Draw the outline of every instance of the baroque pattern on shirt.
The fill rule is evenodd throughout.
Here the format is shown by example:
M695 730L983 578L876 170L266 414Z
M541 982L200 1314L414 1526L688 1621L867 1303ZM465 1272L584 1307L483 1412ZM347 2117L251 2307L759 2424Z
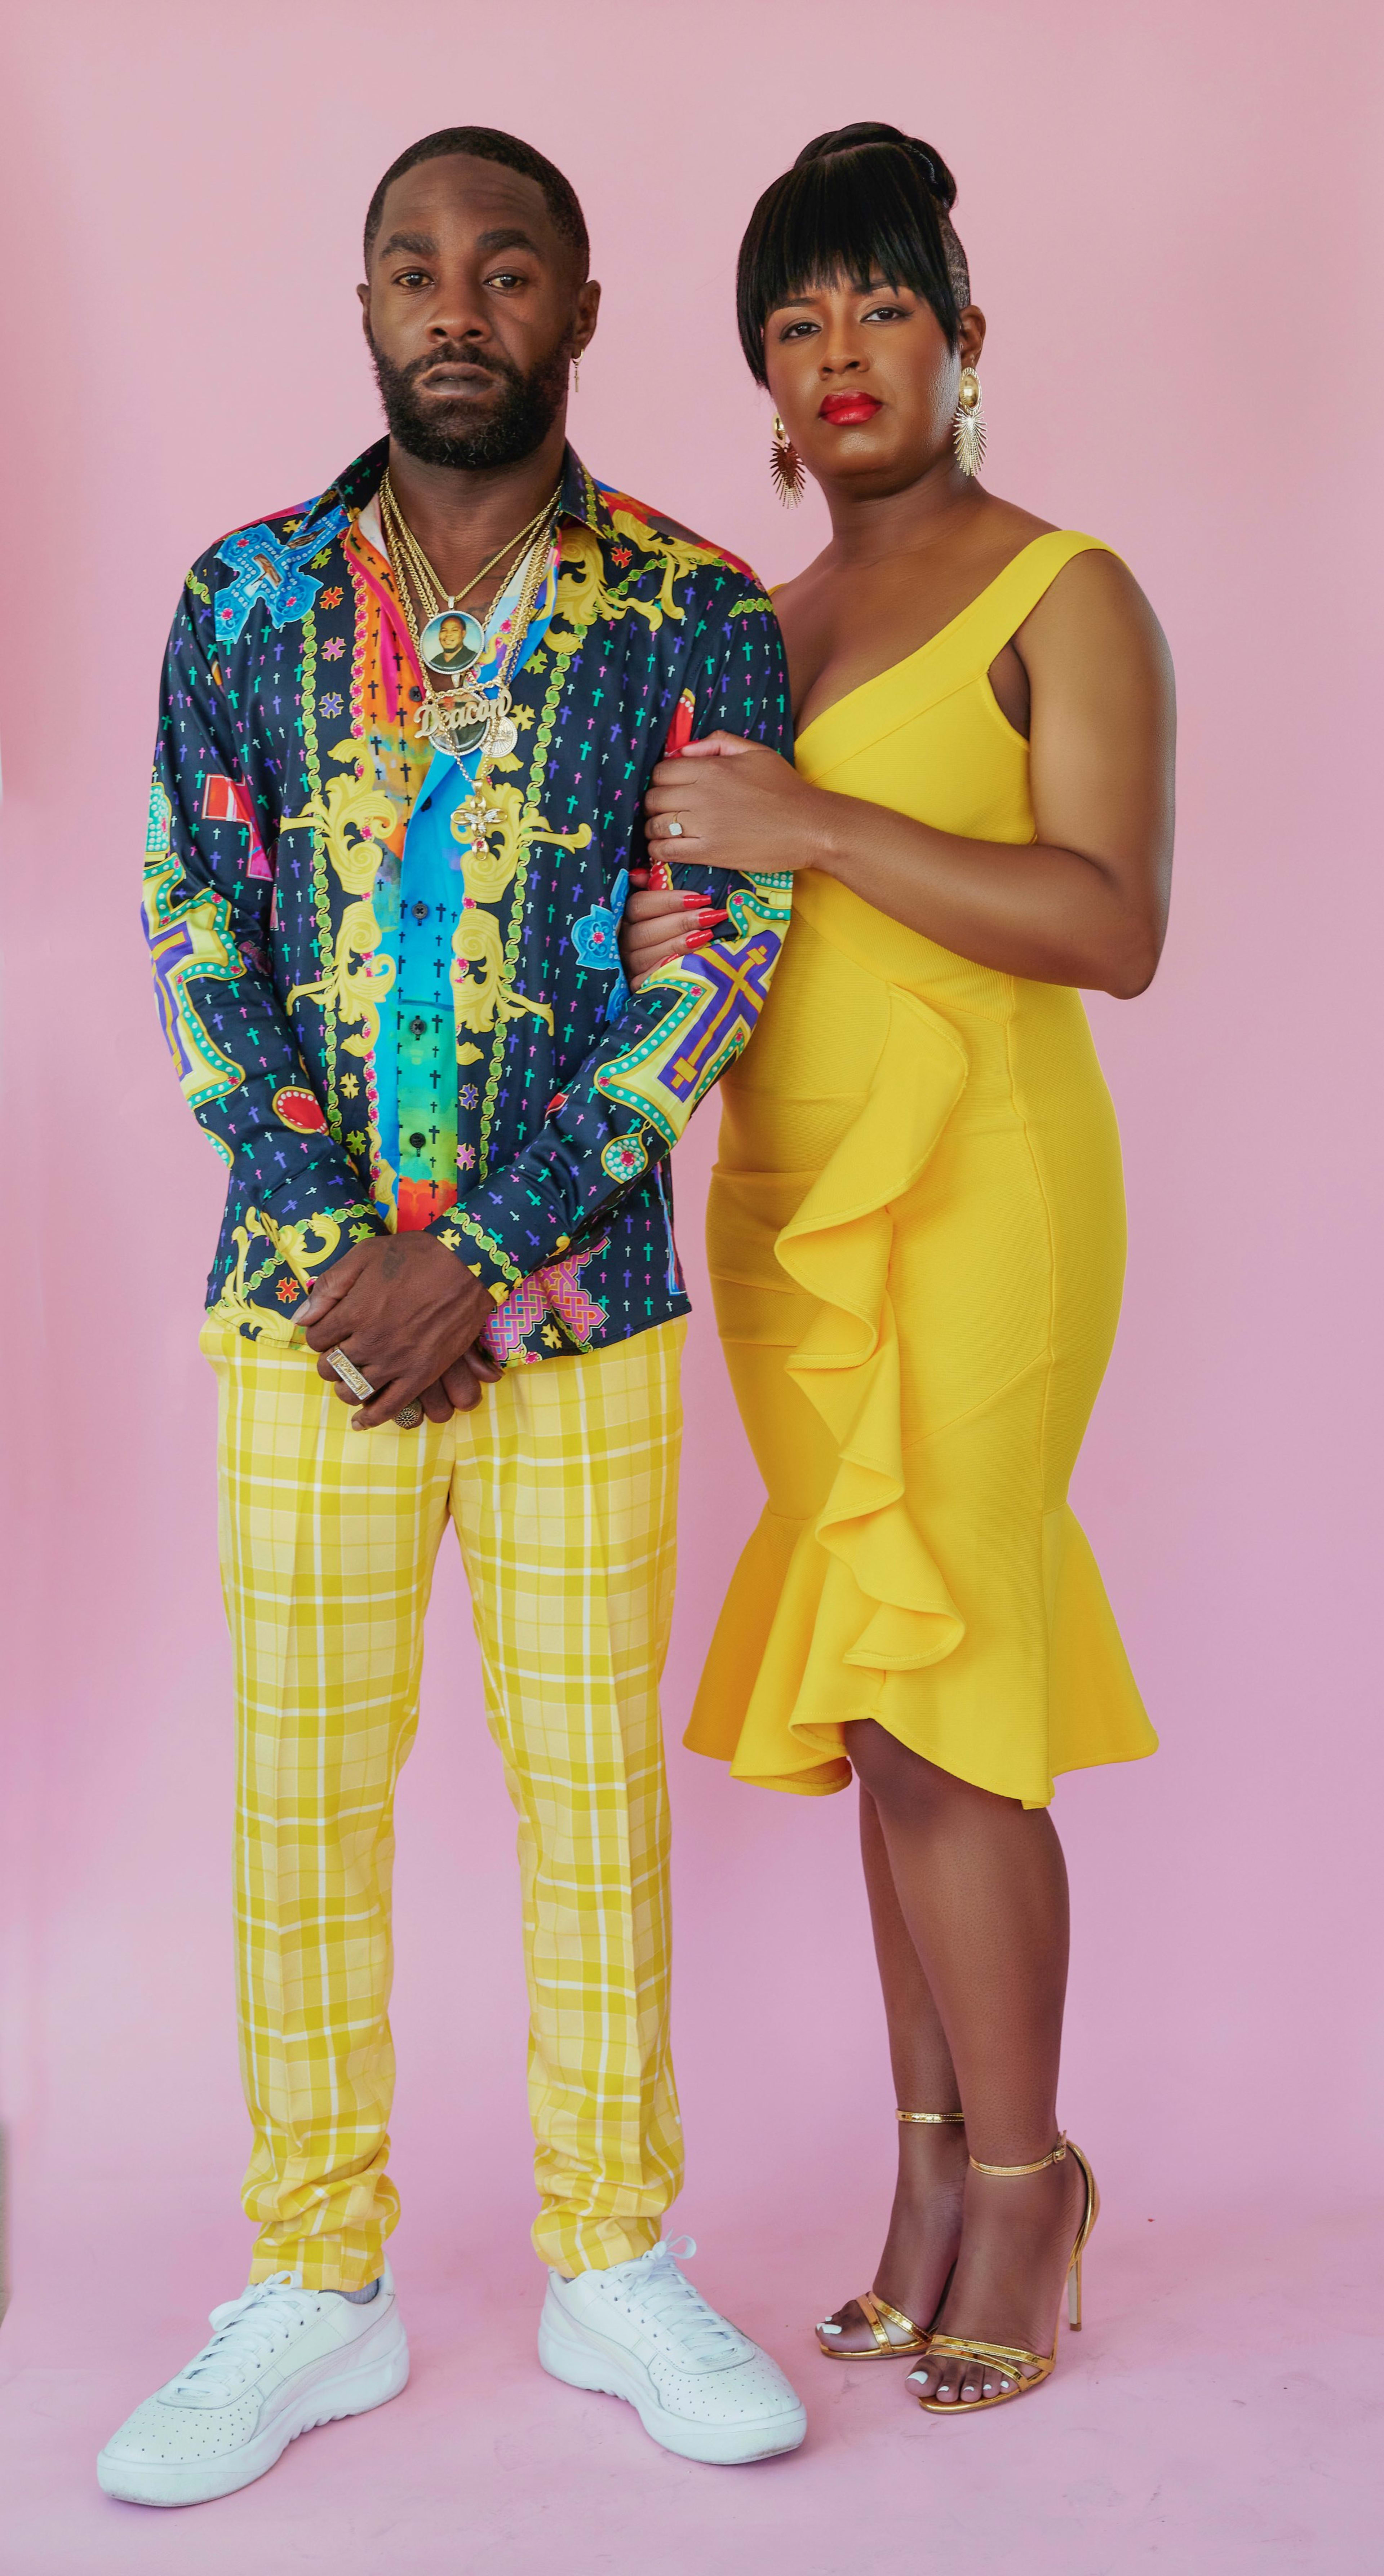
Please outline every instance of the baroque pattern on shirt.
M393 961L379 956L380 928L371 902L379 869L381 840L392 831L396 818L392 801L384 792L372 754L353 739L335 745L331 757L347 763L349 772L334 776L309 801L303 812L282 822L281 833L307 828L321 832L336 878L352 899L339 921L330 971L320 978L296 985L287 996L289 1012L300 998L312 999L344 1021L360 1024L360 1033L342 1040L343 1051L366 1056L378 1038L380 1007L393 976Z
M474 827L461 812L453 817L451 830L460 845L465 904L453 936L455 1001L457 1029L482 1033L493 1029L497 1014L506 1022L529 1012L553 1026L552 1006L519 993L506 973L502 927L495 913L480 908L498 904L516 877L522 860L537 842L572 850L585 850L591 839L590 824L583 823L571 834L548 827L539 814L527 810L518 790L508 783L488 781L475 800L480 818Z

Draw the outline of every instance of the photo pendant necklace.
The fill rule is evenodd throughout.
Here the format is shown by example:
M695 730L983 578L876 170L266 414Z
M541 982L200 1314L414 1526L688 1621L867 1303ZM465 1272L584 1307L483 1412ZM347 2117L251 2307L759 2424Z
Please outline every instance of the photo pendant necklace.
M458 762L480 751L478 771L513 752L518 739L508 682L546 575L549 544L558 513L560 490L555 490L530 521L495 553L460 591L448 593L401 513L387 469L380 488L380 515L386 550L425 683L425 697L414 718L418 736ZM491 632L461 603L506 556L512 559L496 607L518 580L518 588L507 645L498 671L488 684L475 675ZM415 616L412 593L417 595L424 623Z

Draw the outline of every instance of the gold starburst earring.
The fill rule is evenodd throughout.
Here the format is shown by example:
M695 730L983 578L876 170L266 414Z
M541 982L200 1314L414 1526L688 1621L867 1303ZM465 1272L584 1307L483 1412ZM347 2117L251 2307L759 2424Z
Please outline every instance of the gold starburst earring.
M967 366L961 370L953 428L954 444L957 461L963 473L971 477L978 473L984 460L987 430L979 378L974 368Z
M779 415L775 412L772 430L770 469L773 486L784 507L796 507L800 501L805 488L806 477L803 463Z

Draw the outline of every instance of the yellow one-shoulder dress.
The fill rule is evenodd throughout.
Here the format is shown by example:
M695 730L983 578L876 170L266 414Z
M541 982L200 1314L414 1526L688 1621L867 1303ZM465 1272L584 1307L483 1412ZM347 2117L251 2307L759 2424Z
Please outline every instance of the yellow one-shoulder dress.
M765 1511L740 1561L714 1639L686 1741L757 1783L814 1795L846 1786L849 1724L868 1717L945 1771L1034 1808L1049 1802L1055 1772L1146 1755L1156 1747L1090 1547L1067 1502L1068 1483L1116 1332L1126 1244L1118 1130L1078 992L978 967L895 922L836 882L807 871L795 878L794 922L756 1036L722 1083L722 1137L709 1208L709 1252L718 1319L739 1406L768 1492ZM1026 742L1004 719L988 681L988 667L1067 561L1098 541L1057 531L1031 542L964 612L924 647L832 706L800 734L796 766L816 786L887 806L953 834L1018 844L1035 839Z

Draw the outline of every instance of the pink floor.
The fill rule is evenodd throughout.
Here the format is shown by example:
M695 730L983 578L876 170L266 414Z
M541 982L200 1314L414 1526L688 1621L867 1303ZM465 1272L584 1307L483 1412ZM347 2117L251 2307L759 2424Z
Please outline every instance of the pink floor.
M122 2313L106 2299L60 2361L28 2358L51 2343L16 2303L0 2339L1 2569L14 2576L237 2576L320 2569L344 2576L446 2576L491 2569L570 2576L694 2576L738 2565L808 2576L929 2563L1022 2576L1109 2576L1147 2567L1186 2576L1371 2575L1381 2567L1378 2229L1362 2214L1287 2235L1245 2219L1226 2228L1104 2220L1088 2268L1088 2323L1046 2391L980 2424L936 2424L907 2402L901 2368L842 2369L815 2359L802 2320L860 2270L852 2241L736 2240L724 2225L695 2275L795 2372L810 2412L808 2443L794 2459L740 2470L696 2468L656 2451L625 2406L554 2387L532 2355L541 2276L521 2258L504 2278L498 2244L472 2269L428 2280L421 2246L399 2265L415 2360L409 2391L372 2417L305 2436L259 2486L211 2507L163 2516L106 2502L95 2488L91 2455L123 2411L185 2355L192 2320L160 2310L157 2274L146 2273Z

